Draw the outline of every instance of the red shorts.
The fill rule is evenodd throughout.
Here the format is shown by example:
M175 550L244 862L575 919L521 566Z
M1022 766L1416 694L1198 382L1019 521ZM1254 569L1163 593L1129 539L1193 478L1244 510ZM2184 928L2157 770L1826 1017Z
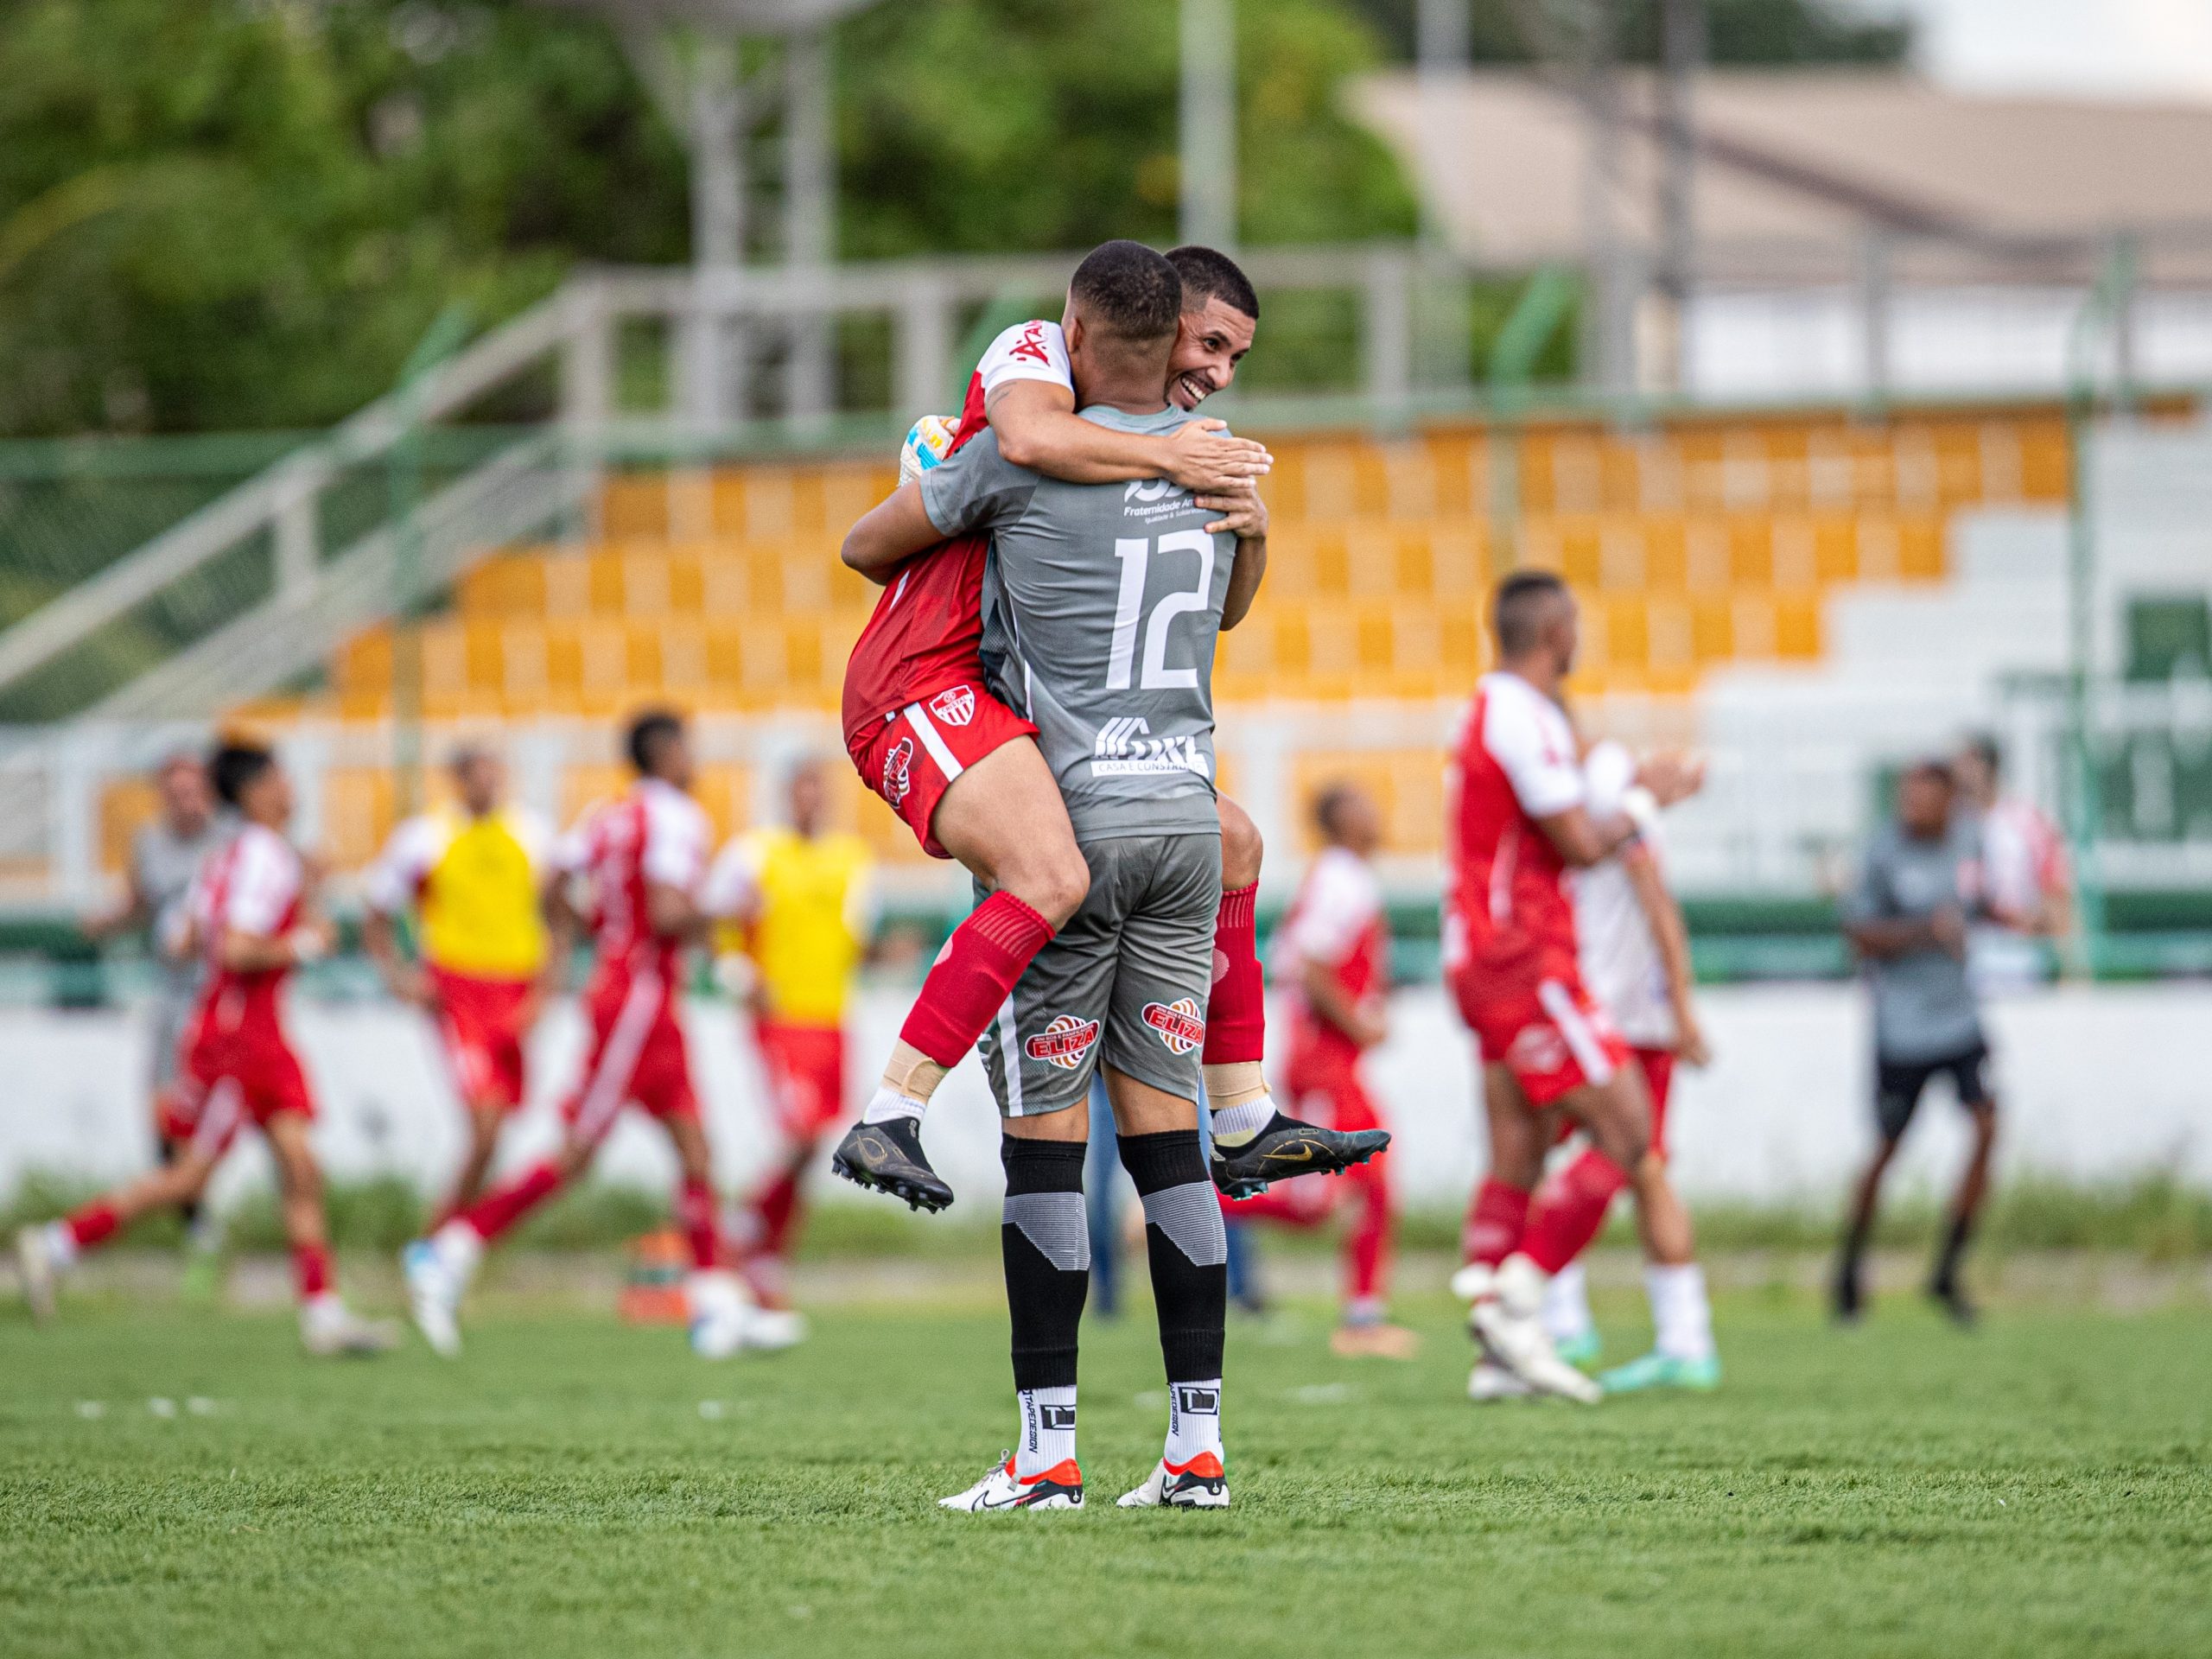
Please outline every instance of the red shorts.
M1547 1107L1579 1086L1605 1082L1630 1058L1630 1049L1573 971L1521 981L1491 973L1463 971L1453 976L1452 989L1464 1020L1478 1037L1484 1063L1505 1065L1533 1108Z
M811 1141L840 1121L845 1111L845 1036L842 1030L777 1022L763 1019L755 1022L755 1039L768 1078L773 1109L785 1135L796 1141Z
M165 1140L188 1143L194 1153L213 1160L223 1156L247 1122L261 1126L286 1111L312 1119L315 1109L304 1071L280 1028L255 1023L225 1031L194 1027L186 1035L178 1077L161 1099L160 1129Z
M633 1103L658 1119L697 1118L698 1109L683 1034L674 1011L677 988L662 971L613 971L596 979L584 998L592 1033L581 1080L563 1108L563 1116L579 1139L595 1142L605 1135L625 1104Z
M1645 1078L1651 1107L1651 1145L1665 1153L1664 1130L1672 1077L1676 1057L1670 1049L1637 1046L1630 1051ZM1568 1118L1560 1123L1554 1144L1561 1144L1580 1132L1580 1125Z
M910 828L926 853L938 859L950 856L931 833L931 819L947 787L961 772L1011 740L1035 734L1035 725L1013 712L976 682L946 687L852 739L849 753L865 785L882 798Z
M510 1112L520 1108L524 1094L524 1021L534 986L532 981L482 978L433 967L429 970L436 995L436 1023L458 1093L470 1109L490 1103Z

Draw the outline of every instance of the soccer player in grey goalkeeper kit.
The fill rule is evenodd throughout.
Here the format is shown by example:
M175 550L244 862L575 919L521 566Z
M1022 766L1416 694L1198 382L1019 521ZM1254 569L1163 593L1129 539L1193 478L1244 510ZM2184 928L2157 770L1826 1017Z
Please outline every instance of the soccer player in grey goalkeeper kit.
M1007 463L988 431L862 518L846 541L847 563L880 569L945 537L988 529L994 541L984 593L984 661L998 696L1035 723L1090 873L1088 898L1031 963L982 1046L1003 1118L1007 1197L1001 1226L1021 1432L1015 1452L945 1506L966 1510L1081 1508L1084 1491L1074 1445L1078 1329L1090 1266L1082 1186L1090 1078L1102 1060L1123 1159L1142 1200L1171 1408L1165 1454L1123 1504L1224 1507L1228 1501L1219 1430L1225 1279L1224 1226L1198 1135L1197 1105L1221 874L1211 679L1217 631L1249 607L1256 572L1239 580L1236 538L1204 529L1216 516L1165 480L1088 486L1063 483ZM1170 433L1189 418L1161 397L1180 306L1180 282L1166 259L1138 244L1114 241L1089 255L1072 279L1067 341L1090 420L1125 431Z

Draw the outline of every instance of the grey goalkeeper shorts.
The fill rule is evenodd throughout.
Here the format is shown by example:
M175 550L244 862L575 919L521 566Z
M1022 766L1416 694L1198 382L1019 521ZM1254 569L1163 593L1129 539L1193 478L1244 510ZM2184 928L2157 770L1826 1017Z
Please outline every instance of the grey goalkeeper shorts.
M1090 873L1090 889L1083 905L1032 963L980 1043L985 1069L1002 1116L1033 1116L1063 1110L1084 1099L1099 1061L1150 1086L1194 1102L1199 1097L1205 1013L1211 987L1215 925L1221 897L1221 845L1217 832L1101 838L1082 844Z

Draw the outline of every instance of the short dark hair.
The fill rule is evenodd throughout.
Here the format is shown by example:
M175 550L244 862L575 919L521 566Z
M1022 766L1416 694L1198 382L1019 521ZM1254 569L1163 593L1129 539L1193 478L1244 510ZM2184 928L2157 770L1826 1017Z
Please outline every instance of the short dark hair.
M1554 598L1567 594L1567 586L1556 574L1542 570L1522 570L1508 575L1499 584L1493 598L1492 618L1500 652L1510 656L1533 648L1537 643L1545 615Z
M1082 260L1071 281L1070 294L1088 321L1110 336L1134 342L1160 340L1174 334L1182 308L1182 285L1174 266L1155 251L1134 240L1118 239L1102 244Z
M1198 245L1187 245L1173 249L1165 257L1175 270L1183 285L1182 308L1185 312L1201 309L1207 299L1216 297L1256 322L1261 313L1256 293L1246 275L1230 257L1217 250Z
M245 742L226 742L216 747L208 762L208 773L218 799L233 809L240 805L242 796L253 782L276 765L274 755L267 747Z
M1993 779L2002 775L2003 751L1999 740L1992 733L1983 731L1971 734L1966 738L1963 747L1979 757Z
M1900 773L1900 779L1922 779L1939 783L1948 790L1955 787L1956 780L1952 768L1946 759L1941 756L1925 755L1909 761Z
M1313 800L1313 811L1315 825L1325 836L1335 841L1339 833L1338 824L1342 813L1357 794L1357 786L1350 781L1339 780L1325 786Z
M639 713L629 724L626 738L626 750L632 766L640 774L651 775L656 753L665 741L682 735L684 723L682 715L667 709L653 709Z

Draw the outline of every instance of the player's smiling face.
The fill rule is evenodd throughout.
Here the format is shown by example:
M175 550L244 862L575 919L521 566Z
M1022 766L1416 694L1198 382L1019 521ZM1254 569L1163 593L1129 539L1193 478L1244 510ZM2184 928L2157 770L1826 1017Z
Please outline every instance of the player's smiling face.
M1201 310L1182 314L1169 365L1168 397L1180 410L1193 410L1208 397L1230 385L1238 365L1251 346L1256 331L1256 321L1216 296L1209 296Z

